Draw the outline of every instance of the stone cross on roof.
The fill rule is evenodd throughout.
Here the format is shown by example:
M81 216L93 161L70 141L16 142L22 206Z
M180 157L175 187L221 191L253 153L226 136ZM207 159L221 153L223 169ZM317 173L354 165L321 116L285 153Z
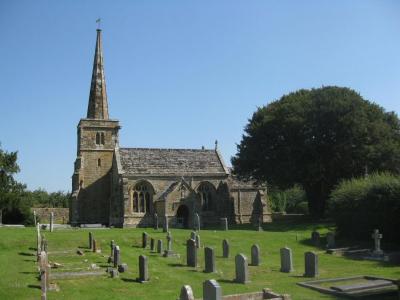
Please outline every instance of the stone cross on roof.
M380 247L380 240L382 239L383 235L379 233L379 230L377 229L376 228L371 236L372 239L374 239L374 249L373 254L376 255L382 255L383 253L383 252Z

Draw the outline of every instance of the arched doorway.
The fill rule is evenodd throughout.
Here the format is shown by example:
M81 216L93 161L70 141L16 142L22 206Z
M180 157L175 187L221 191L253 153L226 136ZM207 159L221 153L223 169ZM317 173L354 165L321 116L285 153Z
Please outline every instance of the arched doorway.
M187 206L185 205L180 205L178 209L176 214L177 222L178 226L182 226L184 228L188 228L189 226L189 210Z

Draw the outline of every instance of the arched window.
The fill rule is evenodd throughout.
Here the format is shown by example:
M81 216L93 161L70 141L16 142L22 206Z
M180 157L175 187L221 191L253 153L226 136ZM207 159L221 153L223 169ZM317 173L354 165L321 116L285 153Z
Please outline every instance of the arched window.
M102 159L98 158L97 165L99 167L101 167L101 160Z
M207 182L202 182L198 188L198 192L200 196L201 200L202 208L205 211L210 211L214 209L215 193L215 189L211 183Z
M102 132L100 137L101 137L100 143L103 145L105 144L105 136L104 132Z
M153 205L152 200L154 191L151 185L147 182L141 182L137 184L136 184L132 190L131 201L131 212L148 213L152 213L153 209Z

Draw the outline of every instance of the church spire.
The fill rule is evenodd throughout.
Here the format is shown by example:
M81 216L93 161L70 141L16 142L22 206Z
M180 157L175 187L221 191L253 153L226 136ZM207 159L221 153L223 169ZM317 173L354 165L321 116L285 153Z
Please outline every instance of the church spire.
M105 78L103 61L102 44L101 29L97 29L97 33L96 46L93 67L91 83L87 116L88 119L109 119L108 110L108 104L107 99Z

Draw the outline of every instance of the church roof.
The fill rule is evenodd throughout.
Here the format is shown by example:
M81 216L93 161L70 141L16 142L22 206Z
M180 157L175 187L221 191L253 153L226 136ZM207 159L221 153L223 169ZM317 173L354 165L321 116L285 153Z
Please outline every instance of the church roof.
M228 171L223 162L217 150L183 149L171 149L149 148L120 148L119 151L122 168L125 174L132 175L176 175L180 176L213 175L226 175Z

